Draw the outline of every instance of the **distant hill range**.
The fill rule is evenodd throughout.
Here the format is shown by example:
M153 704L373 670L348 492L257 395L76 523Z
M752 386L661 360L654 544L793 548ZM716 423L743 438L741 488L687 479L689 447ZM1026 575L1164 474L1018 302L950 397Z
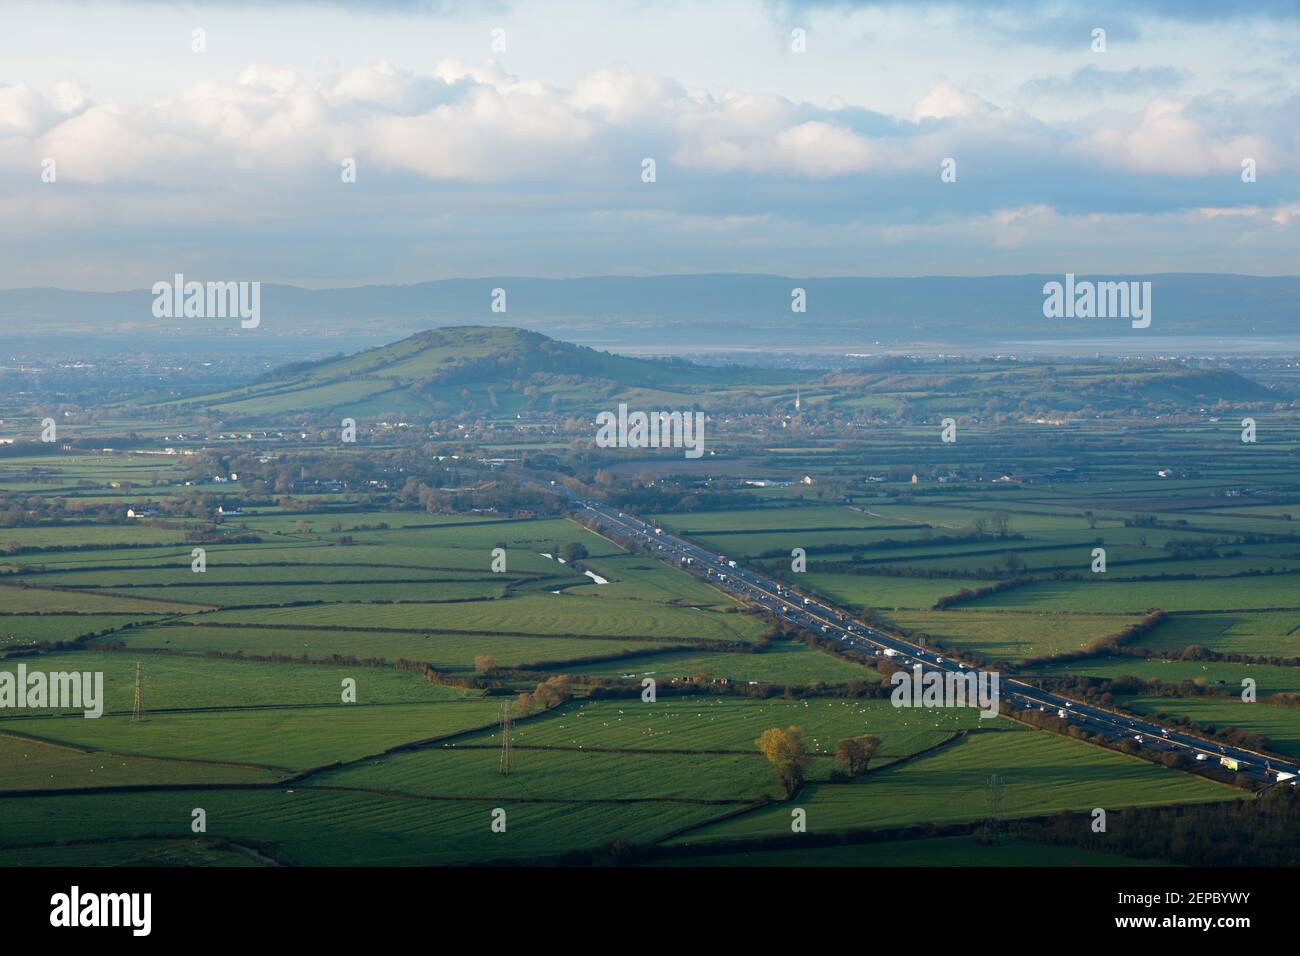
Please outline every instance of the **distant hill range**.
M679 359L626 357L556 340L526 329L466 325L424 331L396 342L350 355L285 365L239 389L160 402L142 399L130 404L148 417L270 424L297 421L335 426L346 416L359 422L422 425L431 420L471 417L499 420L575 417L590 420L597 410L615 410L621 401L640 412L700 409L725 419L752 413L794 414L797 395L804 414L837 416L850 422L869 418L935 422L945 415L1086 417L1095 414L1195 413L1199 409L1283 400L1284 396L1229 369L1192 367L1171 363L1061 363L994 361L924 361L884 356L838 372L697 364Z
M1157 342L1198 339L1224 342L1294 340L1300 337L1300 276L1262 277L1215 274L1161 274L1145 276L1078 276L1099 281L1151 281L1153 319L1148 329L1133 329L1125 318L1044 318L1043 285L1062 275L893 278L804 278L746 274L703 274L635 277L449 279L408 285L377 285L345 289L311 290L285 285L262 286L260 328L241 332L235 319L154 319L150 291L92 293L43 288L0 291L0 331L27 334L48 332L121 333L144 336L217 330L245 335L336 337L381 341L438 325L518 325L583 343L664 354L697 350L848 350L911 345L988 349L1002 343L1110 338L1144 351ZM796 287L806 291L807 312L791 312L791 295ZM493 289L506 290L506 312L491 310Z

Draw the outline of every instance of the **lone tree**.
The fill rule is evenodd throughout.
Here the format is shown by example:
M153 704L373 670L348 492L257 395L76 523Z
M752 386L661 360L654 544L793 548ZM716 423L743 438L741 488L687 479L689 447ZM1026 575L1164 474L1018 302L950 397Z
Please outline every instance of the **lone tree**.
M488 674L496 668L497 662L495 658L488 655L476 655L474 658L474 667L477 674Z
M1014 577L1021 573L1026 567L1026 562L1018 555L1015 552L1007 551L997 561L995 568L1005 572L1009 576Z
M589 552L583 544L576 542L570 542L565 545L561 551L560 555L569 564L588 557Z
M805 749L802 728L792 725L785 730L771 728L763 732L756 742L758 749L773 765L774 774L785 790L787 798L793 796L804 782L804 773L811 760Z
M836 757L843 764L846 771L850 776L857 776L867 771L870 761L878 751L880 744L880 739L870 734L857 737L841 739L837 744Z

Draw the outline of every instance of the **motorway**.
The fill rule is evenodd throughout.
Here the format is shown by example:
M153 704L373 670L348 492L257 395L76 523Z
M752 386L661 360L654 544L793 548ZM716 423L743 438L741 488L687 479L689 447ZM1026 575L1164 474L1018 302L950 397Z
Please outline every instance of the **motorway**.
M887 656L909 669L920 663L924 671L969 672L973 668L869 626L841 610L657 527L638 517L569 492L574 505L605 532L648 545L656 555L734 595L824 639L835 640L866 653ZM1237 760L1238 772L1264 780L1288 779L1293 786L1300 777L1300 765L1249 750L1215 742L1039 689L1020 679L999 675L1000 697L1012 709L1064 713L1068 722L1118 740L1133 739L1146 751L1184 751L1198 760Z

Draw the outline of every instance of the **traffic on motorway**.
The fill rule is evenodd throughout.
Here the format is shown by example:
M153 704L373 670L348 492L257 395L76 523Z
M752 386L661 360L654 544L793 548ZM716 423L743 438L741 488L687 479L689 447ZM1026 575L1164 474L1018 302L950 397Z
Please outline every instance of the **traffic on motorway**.
M965 662L946 659L941 655L864 624L842 610L740 565L736 560L706 550L637 517L596 501L573 496L574 503L605 532L648 545L657 556L709 581L732 594L822 638L838 641L865 653L888 656L900 665L944 672L972 670ZM1039 689L1019 678L1001 678L1001 697L1010 709L1055 711L1058 718L1118 740L1132 739L1141 747L1157 752L1184 751L1198 761L1213 760L1243 774L1275 782L1300 780L1300 765L1230 745L1218 743Z

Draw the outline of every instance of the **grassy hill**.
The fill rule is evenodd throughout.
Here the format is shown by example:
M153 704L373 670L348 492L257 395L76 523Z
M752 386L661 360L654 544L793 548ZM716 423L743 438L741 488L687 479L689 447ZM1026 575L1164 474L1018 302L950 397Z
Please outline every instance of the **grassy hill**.
M428 330L391 344L349 356L284 366L243 388L197 397L164 407L169 411L209 412L223 417L247 421L298 416L313 419L339 416L400 418L477 411L491 417L511 418L524 412L587 412L627 401L646 408L711 407L730 389L791 381L799 376L763 370L699 366L685 361L629 358L555 340L538 333L505 327L464 326Z

